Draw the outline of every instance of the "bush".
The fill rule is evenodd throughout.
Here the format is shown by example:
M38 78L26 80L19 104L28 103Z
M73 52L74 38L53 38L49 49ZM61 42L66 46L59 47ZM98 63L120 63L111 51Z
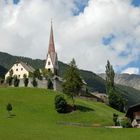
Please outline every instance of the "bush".
M0 77L0 84L1 86L4 82L4 79L1 79Z
M67 103L63 95L56 95L55 100L55 108L58 113L66 113L67 111Z
M12 111L12 106L9 102L6 107L7 111Z
M29 79L28 78L24 78L24 86L27 87L29 82Z
M14 79L10 76L9 75L6 79L6 83L10 86L12 85L12 80Z
M37 87L38 85L37 80L36 82L36 78L33 78L33 81L31 82L33 86L33 87Z
M13 108L11 103L8 103L6 107L7 110L9 114L9 116L11 116L10 112L11 112Z
M115 126L119 126L118 119L118 114L113 113L113 121Z
M19 86L20 80L16 77L18 76L14 76L14 86L17 87Z
M131 123L129 119L125 117L119 119L119 124L124 128L131 128L132 127Z
M53 89L53 84L50 78L49 77L47 85L48 89Z

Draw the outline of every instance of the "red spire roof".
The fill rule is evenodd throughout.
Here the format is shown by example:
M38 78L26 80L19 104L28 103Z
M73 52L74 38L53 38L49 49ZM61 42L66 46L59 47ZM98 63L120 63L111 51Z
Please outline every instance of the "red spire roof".
M51 26L50 37L49 44L48 53L55 52L54 38L53 33L53 28L52 23L51 21Z

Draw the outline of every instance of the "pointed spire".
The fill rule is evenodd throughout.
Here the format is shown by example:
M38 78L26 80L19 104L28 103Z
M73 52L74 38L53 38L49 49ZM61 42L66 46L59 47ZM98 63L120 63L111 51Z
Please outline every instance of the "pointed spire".
M48 53L53 52L55 52L54 37L53 34L53 30L52 19L51 22L51 26L50 37L49 44Z

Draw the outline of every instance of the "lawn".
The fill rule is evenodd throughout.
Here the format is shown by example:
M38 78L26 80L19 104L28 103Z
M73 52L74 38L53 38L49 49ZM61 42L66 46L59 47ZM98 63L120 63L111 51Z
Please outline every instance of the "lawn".
M118 113L119 115L123 115L115 110L105 105L106 104L91 101L87 101L82 99L76 99L76 104L80 106L80 110L67 114L59 114L55 111L54 106L54 98L57 93L52 91L43 89L27 88L0 88L0 140L10 140L8 139L15 140L70 140L93 140L91 139L100 140L110 140L114 139L118 140L129 140L133 139L137 140L139 135L139 129L108 129L103 127L107 125L112 125L112 113ZM8 112L6 111L6 107L7 103L11 103L13 106L13 117L8 119ZM96 126L101 126L98 128L94 127Z

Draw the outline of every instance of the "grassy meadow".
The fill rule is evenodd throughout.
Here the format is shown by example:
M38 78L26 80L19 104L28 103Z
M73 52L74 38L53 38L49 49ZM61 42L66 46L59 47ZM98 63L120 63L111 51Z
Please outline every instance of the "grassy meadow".
M76 99L76 103L79 107L79 110L66 114L59 114L55 111L54 106L54 99L56 94L59 93L49 90L33 88L0 88L0 140L94 140L92 139L99 140L133 140L138 140L140 135L139 129L114 129L104 128L104 126L113 125L112 118L112 114L115 113L122 115L124 114L118 112L102 103L84 100L82 99ZM10 119L6 107L7 103L12 103L13 107L12 117Z

